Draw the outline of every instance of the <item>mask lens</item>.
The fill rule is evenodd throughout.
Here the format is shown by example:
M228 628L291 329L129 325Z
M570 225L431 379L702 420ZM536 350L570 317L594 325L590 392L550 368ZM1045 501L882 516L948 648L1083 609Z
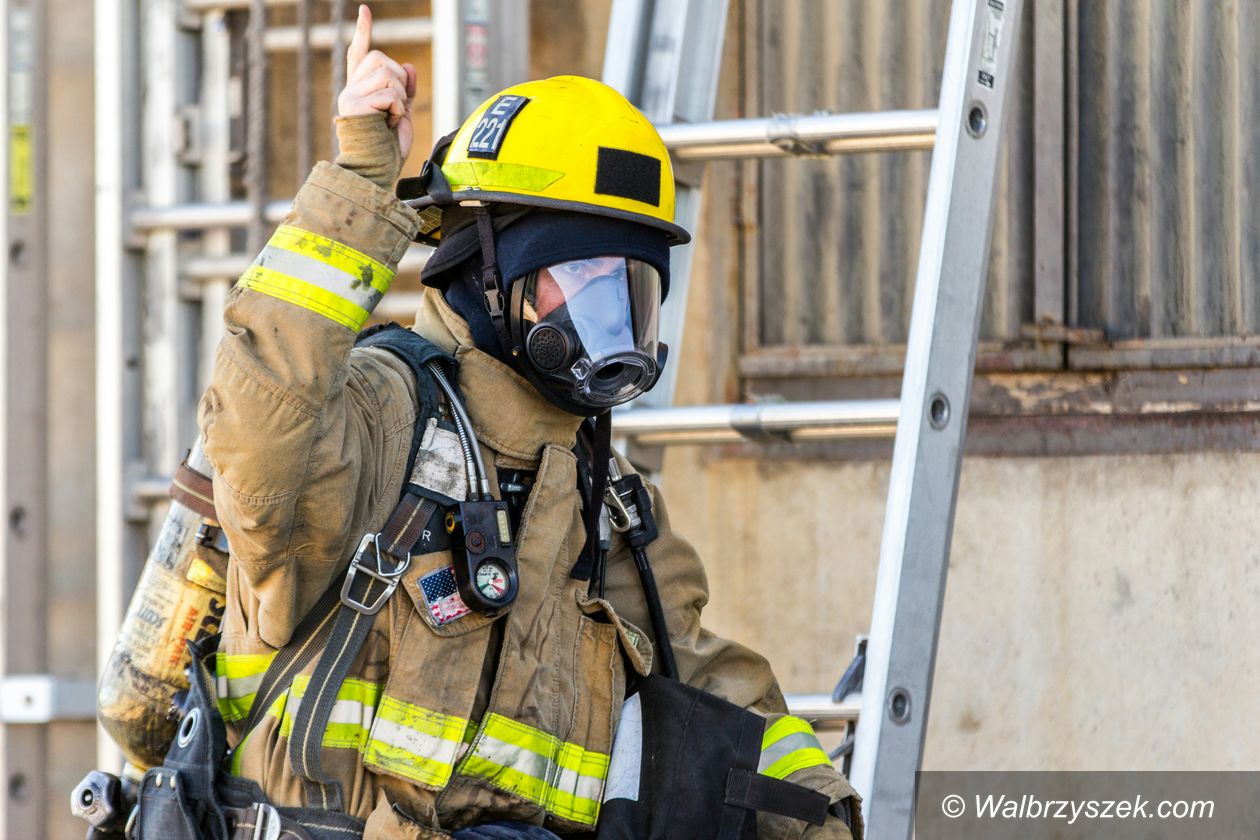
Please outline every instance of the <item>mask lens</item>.
M527 338L526 347L532 365L557 385L565 387L567 398L598 408L621 404L644 392L655 381L660 303L660 277L654 268L640 261L621 257L599 257L554 264L525 278L519 318Z

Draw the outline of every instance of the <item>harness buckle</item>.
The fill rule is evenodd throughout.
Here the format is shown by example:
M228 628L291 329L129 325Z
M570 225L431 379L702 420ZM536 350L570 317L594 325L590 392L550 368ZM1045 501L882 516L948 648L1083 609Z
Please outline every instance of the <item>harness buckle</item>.
M252 840L279 840L282 828L280 815L275 807L265 802L258 802L255 806L255 820Z
M343 604L352 609L365 615L375 615L383 607L395 590L399 580L410 565L410 555L407 556L390 569L383 566L383 553L379 541L381 535L377 533L369 533L364 535L349 566L341 591L340 599ZM365 603L351 595L354 578L360 572L367 576L386 584L385 590L370 603ZM364 560L372 560L370 564Z
M492 288L488 288L484 291L484 295L488 312L492 318L498 318L502 317L505 310L505 298L503 293L497 285Z

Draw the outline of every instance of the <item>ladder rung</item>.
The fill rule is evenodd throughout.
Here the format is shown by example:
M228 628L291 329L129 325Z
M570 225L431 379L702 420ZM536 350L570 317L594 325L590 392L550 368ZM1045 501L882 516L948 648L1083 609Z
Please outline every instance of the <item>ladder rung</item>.
M936 110L794 116L659 126L660 131L677 160L693 161L774 156L834 154L867 151L881 151L932 148L937 122ZM251 221L249 204L238 201L215 204L190 204L139 208L131 212L131 226L137 233L158 230L195 230L248 225ZM264 212L268 222L279 223L291 207L291 201L268 202Z
M927 149L933 148L938 121L937 110L931 109L878 112L800 115L779 115L767 118L660 125L657 129L678 161L694 161L785 156L819 156L863 152Z
M899 412L897 400L859 400L853 401L799 402L743 404L631 409L613 412L613 429L615 434L632 438L642 444L706 444L738 442L744 440L775 441L861 437L889 437L894 435Z
M830 694L790 694L785 697L791 714L809 721L816 730L829 730L840 729L857 720L861 705L860 694L851 694L839 703L833 701Z

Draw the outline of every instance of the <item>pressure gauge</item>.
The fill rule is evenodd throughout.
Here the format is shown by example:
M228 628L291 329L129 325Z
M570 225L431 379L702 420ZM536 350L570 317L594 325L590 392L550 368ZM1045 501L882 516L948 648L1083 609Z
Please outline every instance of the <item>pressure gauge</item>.
M469 608L488 616L497 615L510 605L517 595L518 579L515 554L516 548L513 542L507 504L499 500L486 499L460 503L448 513L445 525L450 536L455 575L461 598Z
M478 567L476 574L476 587L485 599L492 602L503 602L509 599L511 592L512 584L510 572L497 562L493 560L487 560Z

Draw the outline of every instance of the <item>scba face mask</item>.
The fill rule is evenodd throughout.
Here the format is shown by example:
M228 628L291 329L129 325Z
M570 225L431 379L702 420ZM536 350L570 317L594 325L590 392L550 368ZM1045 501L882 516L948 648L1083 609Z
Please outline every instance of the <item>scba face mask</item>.
M658 341L661 283L657 270L638 259L611 256L567 261L534 272L512 283L511 318L516 346L524 348L526 359L546 396L571 412L587 415L630 401L650 389L658 379L665 360L665 346Z

